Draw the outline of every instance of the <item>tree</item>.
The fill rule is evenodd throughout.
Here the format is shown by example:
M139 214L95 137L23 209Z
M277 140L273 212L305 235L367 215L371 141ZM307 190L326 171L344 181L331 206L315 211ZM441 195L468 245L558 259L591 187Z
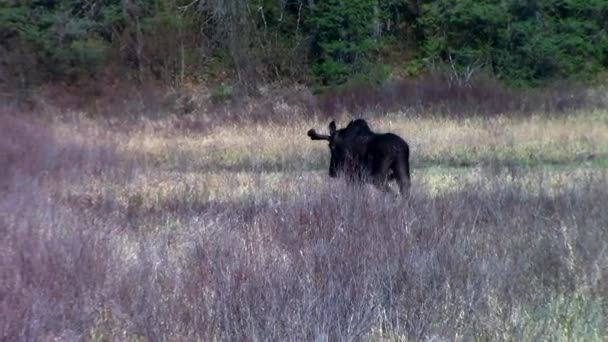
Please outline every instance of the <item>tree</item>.
M374 25L377 21L378 0L321 0L313 6L310 22L315 32L312 52L315 60L312 70L319 83L326 85L335 85L345 83L351 76L368 70L374 54L379 49L379 39Z
M554 79L575 77L585 79L589 78L601 68L606 66L606 58L608 50L608 2L601 0L563 0L559 1L547 0L508 0L498 1L484 0L480 1L466 0L438 0L425 3L419 22L424 29L423 53L425 57L437 59L446 62L454 62L457 67L465 68L475 61L482 60L491 67L489 71L500 78L516 84L539 85Z

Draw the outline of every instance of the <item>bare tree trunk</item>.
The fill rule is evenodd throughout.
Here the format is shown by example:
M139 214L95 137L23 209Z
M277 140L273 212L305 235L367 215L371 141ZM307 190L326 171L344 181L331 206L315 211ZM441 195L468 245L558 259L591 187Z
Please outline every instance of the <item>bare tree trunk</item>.
M249 17L250 15L246 1L238 0L229 0L231 6L230 17L232 25L229 29L230 53L237 72L239 80L246 88L248 92L257 93L257 76L255 70L255 57L252 53L250 46L251 38L251 31L253 28L249 27Z
M379 38L381 36L382 30L380 14L380 10L378 1L374 1L373 8L373 35L375 38Z
M268 41L267 37L259 42L253 42L256 35L256 28L255 21L256 9L251 9L249 0L210 0L206 1L198 0L194 0L190 3L180 8L184 10L188 10L196 5L199 13L208 18L207 23L211 22L214 27L215 39L217 43L228 51L232 63L239 83L245 86L249 92L257 92L258 77L260 76L257 70L258 63L256 49L253 45L259 45ZM261 38L264 33L259 33Z
M143 51L144 47L143 34L140 23L141 9L136 0L123 0L122 3L123 16L127 23L132 23L133 30L130 34L129 40L127 43L127 48L133 51L135 56L138 73L138 77L139 81L142 81L144 77L144 60Z

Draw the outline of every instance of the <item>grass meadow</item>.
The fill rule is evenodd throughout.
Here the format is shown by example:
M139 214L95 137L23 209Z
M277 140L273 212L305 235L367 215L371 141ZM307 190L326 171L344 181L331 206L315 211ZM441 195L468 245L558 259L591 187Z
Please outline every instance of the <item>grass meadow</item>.
M325 131L329 120L323 116L296 116L289 120L198 120L196 125L177 125L188 118L118 123L69 112L47 120L5 108L0 120L0 339L38 341L408 341L499 340L605 341L608 337L608 110L600 108L578 109L567 114L542 111L523 114L462 117L396 110L385 114L336 114L342 126L353 116L365 116L374 130L398 133L411 144L413 189L409 197L399 201L368 186L355 190L327 176L329 151L325 143L310 141L305 132L312 127Z

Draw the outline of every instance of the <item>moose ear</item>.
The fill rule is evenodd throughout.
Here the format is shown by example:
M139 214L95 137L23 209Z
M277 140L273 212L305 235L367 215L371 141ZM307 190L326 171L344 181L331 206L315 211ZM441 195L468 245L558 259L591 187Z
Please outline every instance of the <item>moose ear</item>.
M336 126L335 121L331 121L329 125L329 129L330 135L334 135L336 131Z

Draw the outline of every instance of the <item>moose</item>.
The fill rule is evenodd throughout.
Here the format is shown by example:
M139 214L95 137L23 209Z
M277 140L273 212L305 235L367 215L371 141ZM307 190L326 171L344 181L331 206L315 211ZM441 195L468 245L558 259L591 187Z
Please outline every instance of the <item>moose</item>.
M335 121L331 121L329 125L329 135L317 133L314 128L309 130L306 134L313 140L328 140L331 153L329 169L329 176L333 178L343 176L351 183L359 184L370 183L385 192L391 192L388 181L395 180L402 196L408 194L411 182L409 164L409 146L406 141L397 135L390 133L376 133L371 130L367 122L363 119L351 120L345 128L337 129Z

